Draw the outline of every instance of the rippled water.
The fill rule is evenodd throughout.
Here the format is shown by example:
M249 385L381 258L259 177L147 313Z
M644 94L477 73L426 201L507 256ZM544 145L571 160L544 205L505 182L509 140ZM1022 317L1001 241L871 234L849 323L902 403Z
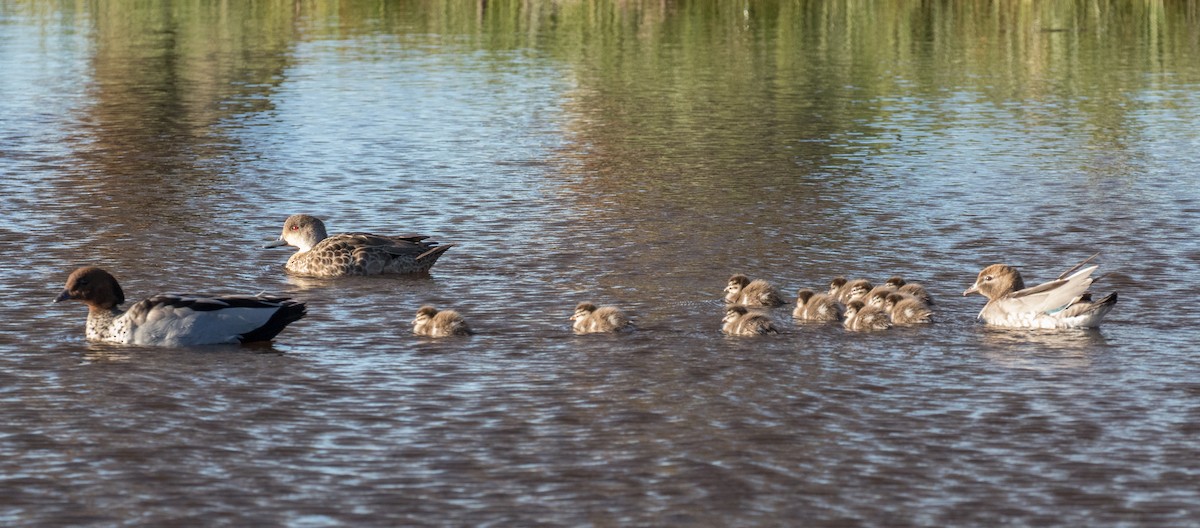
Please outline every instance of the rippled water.
M285 525L1190 525L1200 514L1200 336L1191 281L1200 271L1200 68L1195 63L1200 22L1187 6L1042 6L1001 2L993 10L830 3L649 5L304 3L68 6L34 1L0 6L0 294L0 522L6 525L170 524ZM132 300L161 291L278 292L308 301L310 314L266 346L161 349L87 344L81 305L50 305L70 270L88 263L112 270ZM882 280L896 273L929 286L937 301L937 324L864 335L790 322L790 306L773 312L784 333L754 340L722 337L720 290L735 271L772 280L790 294L843 275ZM983 265L1002 261L1021 267L1029 283L1047 280L1098 251L1102 292L1120 291L1120 302L1099 331L1035 332L988 329L973 321L984 299L960 297ZM296 211L323 216L333 231L420 232L455 245L427 277L310 280L283 274L287 251L260 249ZM620 304L635 316L640 330L628 336L573 336L567 318L580 300ZM424 302L458 309L479 335L439 342L410 336L407 322Z

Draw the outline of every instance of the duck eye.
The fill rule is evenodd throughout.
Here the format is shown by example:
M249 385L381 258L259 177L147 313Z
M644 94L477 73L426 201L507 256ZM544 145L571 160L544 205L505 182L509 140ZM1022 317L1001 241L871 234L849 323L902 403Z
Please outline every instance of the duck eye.
M293 225L289 228L294 231L299 229L299 226L297 225Z
M989 281L993 280L993 277L990 275L984 277L984 281Z

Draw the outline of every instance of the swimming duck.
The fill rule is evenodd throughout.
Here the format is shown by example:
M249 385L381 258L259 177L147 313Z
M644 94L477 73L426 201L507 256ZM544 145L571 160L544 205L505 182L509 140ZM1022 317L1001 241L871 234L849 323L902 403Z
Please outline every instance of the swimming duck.
M438 310L432 306L426 305L419 308L413 321L413 333L418 336L433 337L463 336L472 335L473 332L459 313L453 310Z
M837 277L831 282L829 294L833 296L840 302L845 303L862 298L872 290L873 286L870 281L863 279L848 280L843 277Z
M632 323L621 310L613 306L598 307L591 302L581 302L576 306L574 314L569 318L573 321L573 329L575 333L580 334L614 332L632 328Z
M933 322L933 312L921 299L902 293L897 292L887 295L881 306L889 315L893 324L917 324Z
M1114 292L1094 302L1087 290L1094 280L1091 276L1099 266L1095 265L1078 269L1092 259L1095 254L1053 280L1030 288L1025 288L1021 275L1015 267L1002 264L994 264L982 269L974 284L964 292L964 296L977 292L989 299L977 317L990 325L1023 328L1086 328L1099 326L1103 318L1117 302L1117 293Z
M796 307L793 311L793 317L798 320L805 321L817 321L828 322L841 320L844 307L830 295L822 293L817 293L809 289L803 289L798 292Z
M261 294L256 296L240 295L213 297L190 295L160 294L141 301L124 311L117 307L125 302L124 294L116 279L109 273L97 267L82 267L71 273L63 290L54 301L79 300L89 308L86 329L87 340L125 344L167 346L181 346L269 341L287 326L306 315L305 304L288 298Z
M769 316L758 312L752 312L742 305L731 305L726 309L726 313L722 321L722 330L726 335L746 336L772 334L778 334L777 330Z
M286 220L280 238L264 246L269 248L288 245L296 247L297 251L287 261L284 269L300 275L323 278L360 275L427 273L437 260L452 244L438 245L422 235L385 236L362 233L348 233L328 236L324 223L318 218L304 214L294 214Z
M786 303L773 285L761 279L756 279L752 281L743 274L735 274L729 278L725 292L725 300L731 304L738 304L746 306L755 306L774 307Z
M892 326L889 316L881 307L868 305L861 300L853 300L848 303L845 310L843 324L847 330L856 331L886 330Z

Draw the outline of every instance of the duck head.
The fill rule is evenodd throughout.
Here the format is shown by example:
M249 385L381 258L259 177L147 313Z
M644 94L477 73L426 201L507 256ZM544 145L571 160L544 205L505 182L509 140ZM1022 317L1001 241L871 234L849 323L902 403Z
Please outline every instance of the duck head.
M288 245L297 247L299 252L305 252L327 237L326 227L322 221L314 216L303 214L296 214L287 218L279 239L265 245L264 248L278 247Z
M983 269L978 275L976 282L962 294L965 296L974 293L978 293L990 299L995 299L1024 288L1023 280L1017 269L1011 266L1002 264L994 264Z
M125 302L123 291L114 277L103 269L88 266L79 268L70 274L63 291L53 301L57 303L67 300L77 300L82 302L91 309L111 309Z

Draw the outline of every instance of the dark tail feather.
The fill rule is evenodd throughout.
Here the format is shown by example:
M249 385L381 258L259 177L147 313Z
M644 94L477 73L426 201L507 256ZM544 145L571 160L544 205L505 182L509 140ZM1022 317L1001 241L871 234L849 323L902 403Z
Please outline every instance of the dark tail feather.
M239 336L240 342L268 341L272 339L291 323L303 318L306 314L306 306L303 302L284 300L278 309L265 324L252 331Z
M423 264L427 262L431 267L442 254L443 253L455 244L447 244L443 245L437 246L419 255L415 259L416 262Z

